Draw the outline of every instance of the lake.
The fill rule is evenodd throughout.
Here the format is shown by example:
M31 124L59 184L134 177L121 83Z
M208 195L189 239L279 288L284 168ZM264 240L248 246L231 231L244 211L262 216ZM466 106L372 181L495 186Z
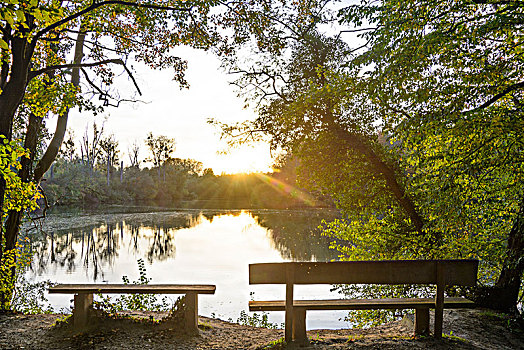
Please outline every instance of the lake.
M132 281L139 279L137 259L144 260L150 283L197 284L216 284L216 295L202 295L199 300L199 314L237 321L242 309L247 311L250 298L257 300L285 299L285 287L272 285L248 285L248 263L295 261L328 261L337 259L337 252L328 248L331 239L321 236L318 227L324 219L330 221L338 215L335 210L201 210L191 209L164 211L153 209L135 208L135 212L118 212L120 208L110 208L103 211L62 211L49 214L38 230L25 225L25 230L31 237L33 260L26 277L31 281L49 280L60 283L121 283L124 275ZM342 320L346 313L342 311L312 311L308 313L307 329L330 328L348 328L348 324ZM328 285L296 286L295 299L340 298ZM70 308L72 295L48 295L48 299L55 309ZM269 312L269 321L281 324L284 319L284 312Z

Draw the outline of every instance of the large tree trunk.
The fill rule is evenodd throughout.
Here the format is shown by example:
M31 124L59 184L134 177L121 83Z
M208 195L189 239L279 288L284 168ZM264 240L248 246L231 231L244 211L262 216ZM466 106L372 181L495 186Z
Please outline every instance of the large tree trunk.
M24 96L28 80L29 65L28 52L28 47L26 39L13 37L11 41L12 56L11 69L9 73L9 79L3 87L0 96L0 135L4 136L7 140L11 140L13 123L16 112ZM6 181L0 176L0 223L2 222L3 216L4 201L6 186ZM0 242L3 240L0 232Z
M505 312L514 313L518 312L517 308L518 298L524 272L524 196L520 201L520 208L509 234L506 250L506 256L504 260L501 273L495 285L491 287L479 288L476 292L476 302L482 306Z
M31 166L33 164L36 152L36 148L38 143L38 137L42 124L42 118L40 118L31 113L29 117L29 121L27 129L26 136L24 143L24 148L30 152L30 158L23 157L21 160L21 169L19 173L22 182L26 183L30 182ZM6 240L6 250L10 250L15 248L16 240L23 212L21 211L10 210L5 224Z
M24 96L28 80L29 64L32 53L25 38L11 37L11 45L12 59L9 70L9 64L3 63L2 68L0 103L0 135L11 141L13 123L16 112ZM3 225L4 219L5 197L6 191L6 180L0 175L0 227ZM8 249L8 244L4 245L4 233L2 228L0 231L0 266L4 264L5 257L4 256ZM7 305L9 296L4 293L0 293L0 309Z
M520 209L508 237L508 242L506 256L501 273L495 287L500 289L502 294L501 301L503 301L502 309L505 309L509 311L517 309L516 308L524 270L524 197L521 198Z

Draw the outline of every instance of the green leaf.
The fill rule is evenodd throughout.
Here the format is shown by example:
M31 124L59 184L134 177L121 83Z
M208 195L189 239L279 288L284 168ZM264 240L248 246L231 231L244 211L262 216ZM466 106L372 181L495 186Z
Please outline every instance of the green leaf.
M4 40L0 38L0 48L2 48L4 50L9 50L9 46Z

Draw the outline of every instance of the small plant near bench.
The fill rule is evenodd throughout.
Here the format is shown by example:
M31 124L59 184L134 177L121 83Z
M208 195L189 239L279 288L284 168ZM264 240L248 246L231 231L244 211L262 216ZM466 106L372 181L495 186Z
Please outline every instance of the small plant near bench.
M172 326L172 328L183 328L185 321L185 316L186 300L185 296L181 296L183 297L178 297L170 311L168 315L162 319L160 323L166 325Z
M103 311L111 315L126 310L139 311L143 311L147 310L152 311L167 311L171 309L168 297L164 297L159 301L156 295L152 294L132 294L122 295L112 299L110 296L103 296L100 293L96 295L101 299L98 301L94 300L93 304L95 309ZM138 285L147 285L152 279L147 277L147 272L143 258L137 260L139 275L138 280L130 282L129 278L125 274L122 278L122 280L125 285L131 284Z
M365 336L363 335L353 335L349 337L347 343L352 343L356 341L358 341L364 339Z
M72 316L71 314L66 314L68 315L63 315L63 316L56 319L53 325L53 327L60 327L68 324Z
M178 297L171 307L168 297L163 296L160 301L155 294L128 294L113 298L109 296L102 296L102 294L96 294L102 300L93 302L94 309L98 312L99 316L103 316L120 319L126 319L135 320L141 322L149 322L155 324L161 324L168 325L173 328L183 328L184 323L185 296ZM125 285L131 284L138 285L147 285L152 279L147 277L147 272L143 259L137 259L139 274L138 280L130 282L128 276L123 276L122 279ZM170 311L167 316L159 320L155 319L151 316L148 318L142 318L131 315L117 315L123 311Z
M270 342L265 346L261 349L266 350L279 350L286 349L287 344L284 339L285 338L281 338Z
M252 313L252 316L248 315L250 314L244 310L240 311L240 316L237 320L236 323L249 326L261 328L276 329L284 329L284 323L279 324L270 322L268 318L269 316L267 312L262 312L259 314L255 312ZM250 300L253 301L255 292L250 292ZM214 314L212 314L212 315L214 319Z
M273 323L268 320L268 313L264 312L260 314L255 312L251 317L244 309L240 313L240 317L238 318L236 323L249 326L261 328L276 329L280 329L285 328L283 324L278 325L277 323Z
M466 339L453 335L453 333L451 330L449 334L443 334L443 336L444 338L459 342L465 343L469 343L470 342Z

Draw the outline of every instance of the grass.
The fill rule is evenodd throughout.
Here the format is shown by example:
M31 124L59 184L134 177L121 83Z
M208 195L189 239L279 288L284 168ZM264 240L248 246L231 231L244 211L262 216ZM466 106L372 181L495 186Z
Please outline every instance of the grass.
M198 328L204 330L210 330L214 328L214 327L209 324L210 323L204 322L198 324Z
M324 339L321 338L319 333L317 333L314 337L309 340L312 342L320 342Z
M507 315L506 314L494 312L494 311L487 310L479 313L480 316L488 318L492 318L501 320L505 320L507 319Z
M347 343L351 343L356 341L364 339L366 337L363 335L353 335L348 338Z
M63 315L62 317L60 317L53 323L52 327L59 327L64 325L67 324L72 316L71 314L67 315Z
M277 350L286 349L286 347L287 343L285 342L284 338L282 338L272 341L262 348L265 350Z
M443 334L443 338L445 338L454 341L464 343L469 343L469 340L453 335L453 332L450 332L450 334Z

